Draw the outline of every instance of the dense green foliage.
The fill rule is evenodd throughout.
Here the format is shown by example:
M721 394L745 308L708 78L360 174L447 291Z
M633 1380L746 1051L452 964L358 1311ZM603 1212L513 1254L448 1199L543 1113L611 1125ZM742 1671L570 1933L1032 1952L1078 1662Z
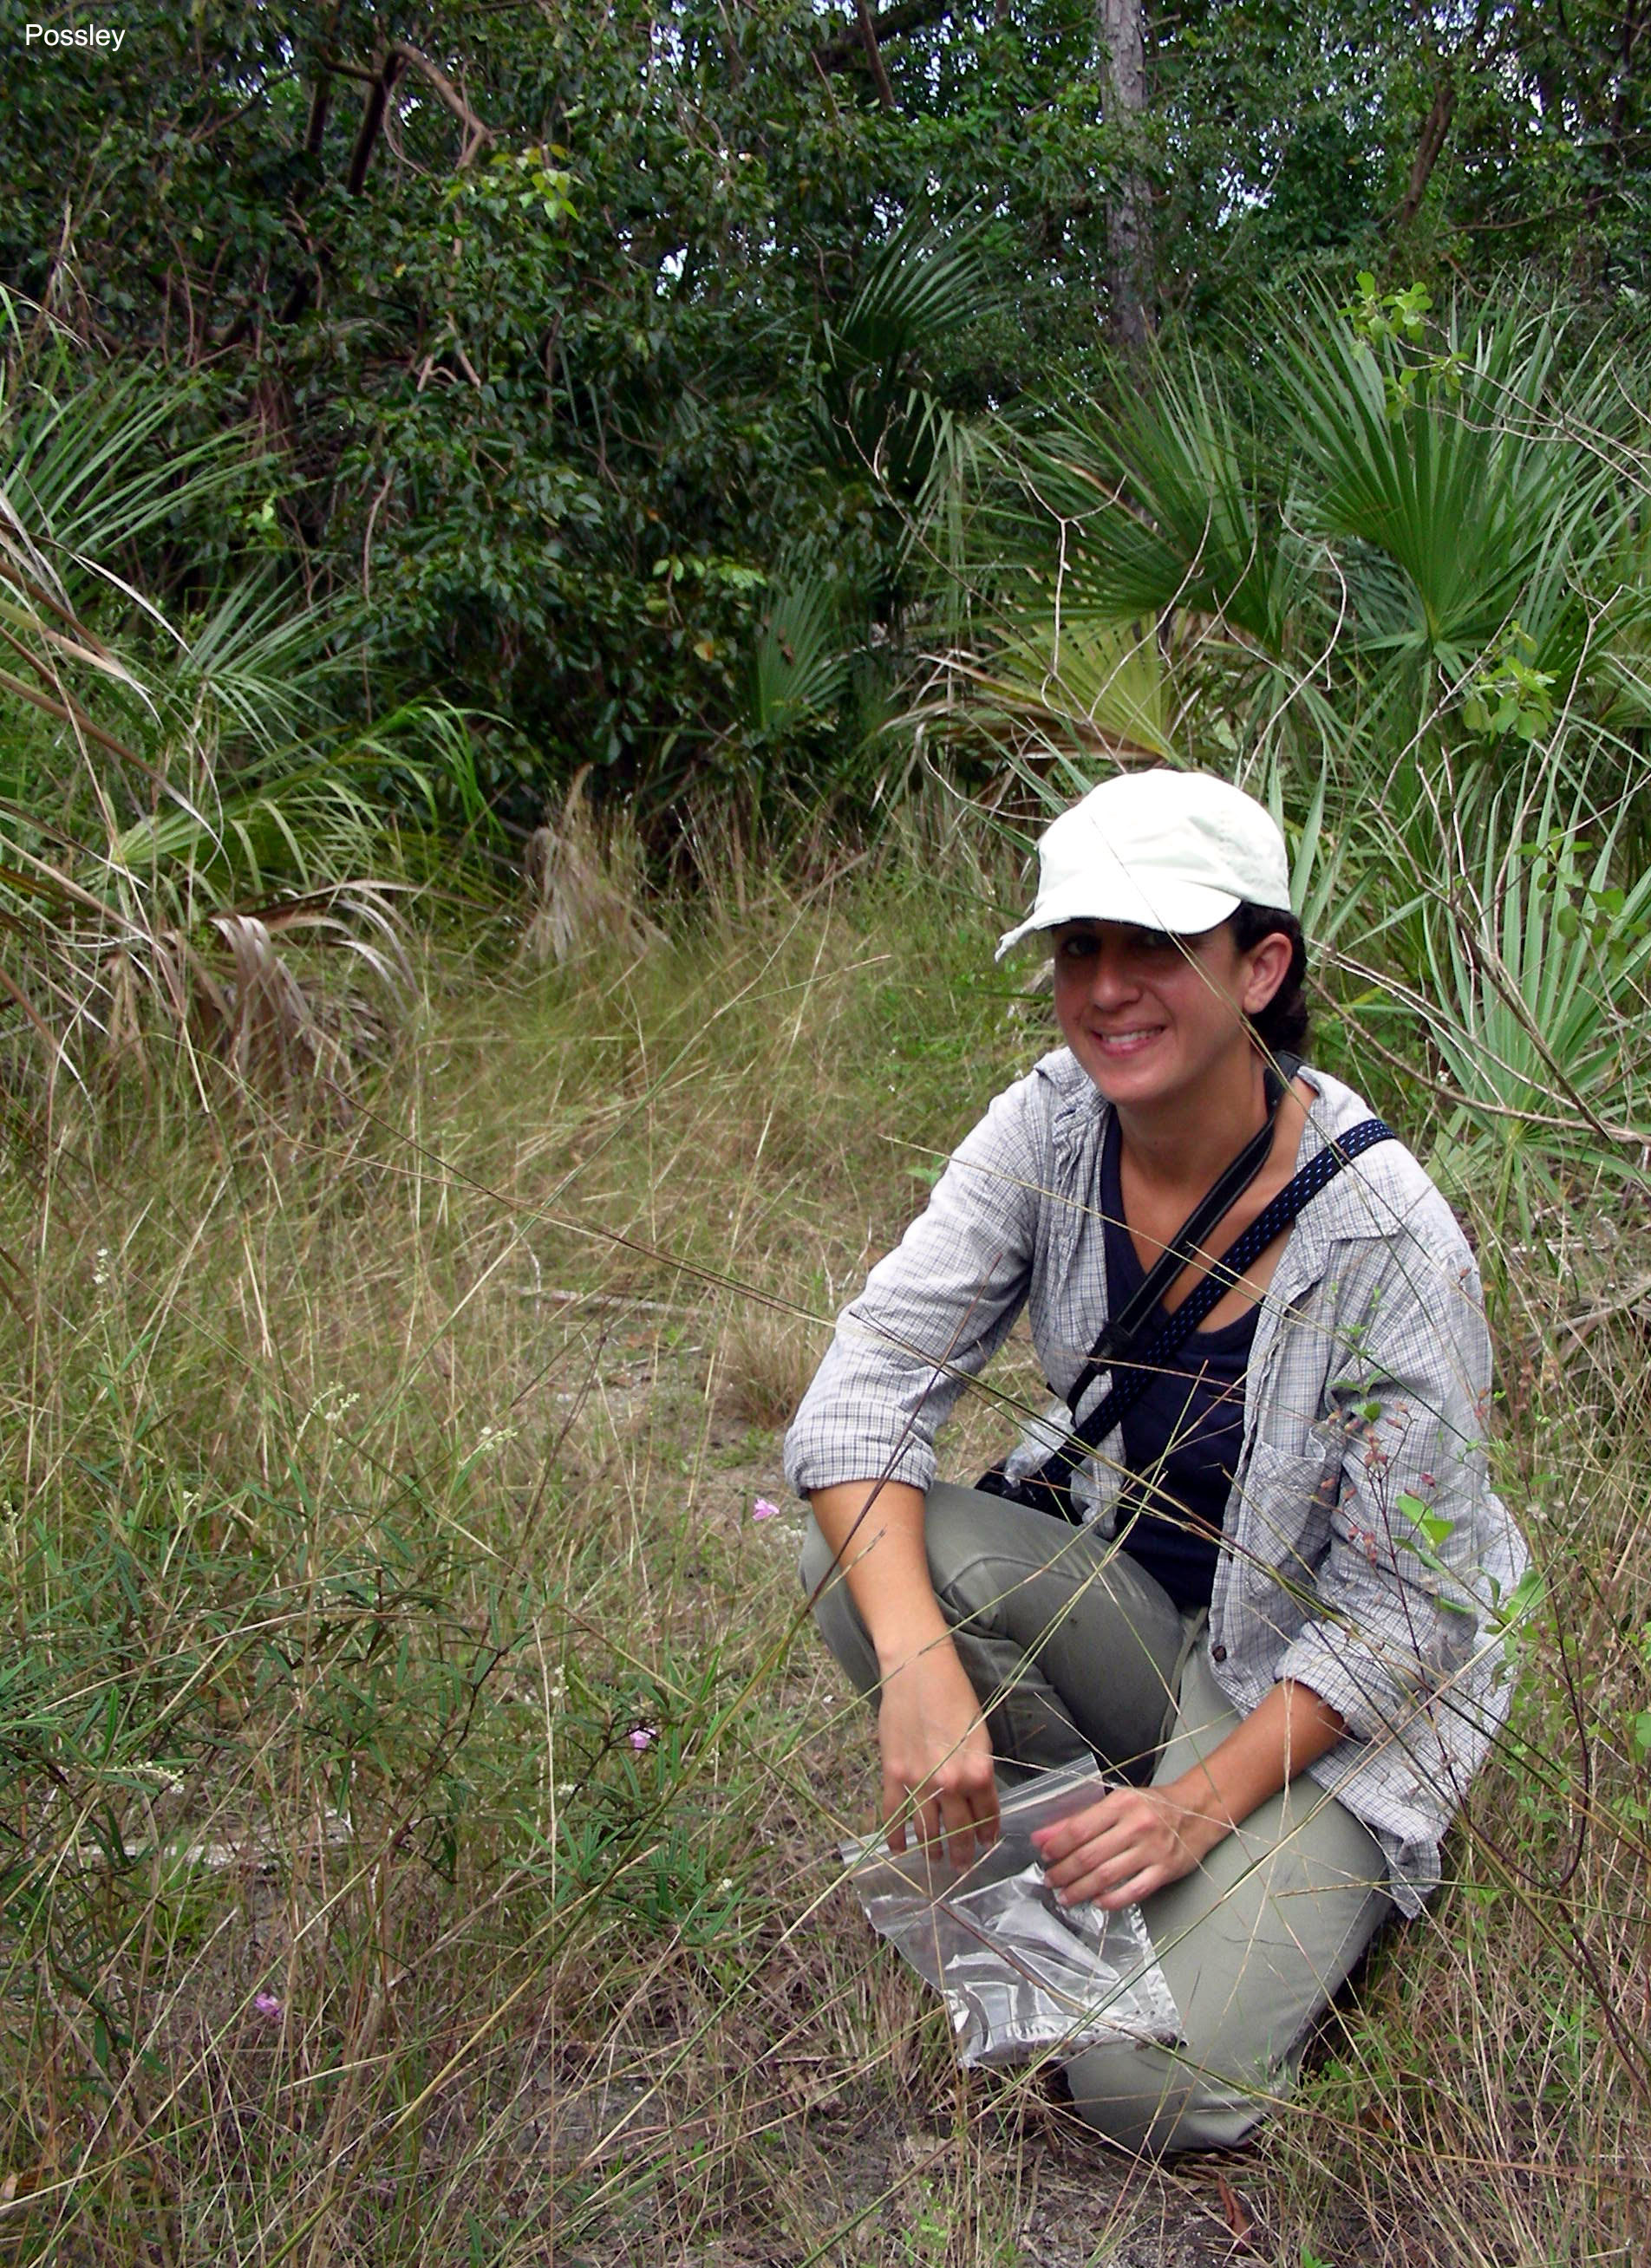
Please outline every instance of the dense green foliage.
M428 689L485 712L483 783L525 820L581 762L660 802L696 781L759 806L786 784L869 798L903 759L884 729L908 662L930 642L932 547L921 539L975 418L1033 397L1119 398L1102 359L1108 202L1124 173L1144 171L1154 214L1151 294L1168 329L1238 345L1257 320L1256 287L1290 273L1485 284L1507 260L1543 268L1600 317L1637 316L1648 205L1640 11L1499 4L1397 11L1348 0L1316 11L1213 4L1146 11L1150 105L1136 125L1109 116L1092 0L907 0L880 13L879 85L846 12L792 0L555 10L476 4L389 11L353 0L129 12L119 56L26 48L20 4L0 13L11 132L0 279L46 306L96 353L203 375L195 420L243 434L263 460L259 490L233 515L149 546L147 586L177 604L227 555L279 552L312 589L357 593L371 634L365 699L383 709ZM961 320L909 287L896 324L851 320L899 243L906 284L939 259L963 291Z

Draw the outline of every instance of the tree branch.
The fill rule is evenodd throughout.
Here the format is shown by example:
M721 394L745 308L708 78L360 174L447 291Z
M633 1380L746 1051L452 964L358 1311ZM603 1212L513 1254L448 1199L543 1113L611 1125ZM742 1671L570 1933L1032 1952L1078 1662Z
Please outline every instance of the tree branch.
M477 117L451 80L430 58L403 41L392 42L388 54L422 74L446 107L462 122L468 138L458 161L458 170L464 170L472 163L478 151L495 138L494 132Z
M354 197L361 194L373 148L380 131L388 99L403 61L396 45L392 45L387 51L377 76L371 82L345 180L346 193Z
M1396 216L1396 226L1402 230L1415 217L1448 131L1457 98L1454 76L1448 75L1441 79L1419 138L1405 194Z
M869 18L875 44L934 23L949 15L953 0L899 0L899 4L886 8ZM854 30L824 43L814 50L815 61L823 71L840 70L867 57L863 33L858 24ZM857 13L863 18L870 13L859 0L855 0Z
M885 111L892 112L896 107L892 87L881 55L876 32L867 0L855 0L861 42L881 107Z
M389 42L376 77L372 77L345 183L348 194L357 196L362 191L373 148L383 129L389 98L403 67L414 70L426 81L441 102L464 125L466 138L457 162L457 170L466 170L495 134L475 113L448 76L425 55L404 41Z

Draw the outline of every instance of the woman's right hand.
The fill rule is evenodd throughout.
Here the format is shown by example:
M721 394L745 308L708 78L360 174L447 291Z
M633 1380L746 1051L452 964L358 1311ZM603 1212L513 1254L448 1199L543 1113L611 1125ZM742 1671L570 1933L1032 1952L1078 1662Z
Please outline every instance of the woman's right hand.
M881 1676L879 1735L882 1770L882 1818L893 1850L904 1851L908 1822L925 1843L944 1840L955 1864L967 1865L999 1833L991 1745L978 1700L960 1660L932 1587L925 1545L925 1498L914 1486L892 1481L866 1479L837 1484L811 1493L815 1518L839 1565L873 1646Z
M954 1865L967 1866L998 1837L999 1815L991 1742L977 1696L949 1636L941 1636L883 1674L878 1728L882 1770L882 1812L890 1847L903 1852L909 1822L923 1842L944 1841Z

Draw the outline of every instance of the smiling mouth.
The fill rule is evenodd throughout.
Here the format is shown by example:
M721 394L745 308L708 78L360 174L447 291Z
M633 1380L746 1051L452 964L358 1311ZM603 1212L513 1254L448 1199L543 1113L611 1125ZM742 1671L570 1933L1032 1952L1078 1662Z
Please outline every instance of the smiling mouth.
M1166 1027L1161 1026L1114 1032L1092 1032L1091 1038L1107 1052L1123 1054L1135 1051L1149 1044L1161 1035Z

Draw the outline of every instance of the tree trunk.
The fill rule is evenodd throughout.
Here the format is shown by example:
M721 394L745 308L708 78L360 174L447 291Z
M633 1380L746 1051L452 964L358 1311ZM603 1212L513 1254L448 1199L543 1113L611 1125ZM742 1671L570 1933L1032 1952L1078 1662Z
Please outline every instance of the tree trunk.
M1121 129L1125 141L1124 167L1109 199L1107 208L1109 321L1113 336L1128 348L1139 347L1151 335L1147 298L1151 254L1149 195L1146 180L1138 168L1131 144L1146 108L1144 0L1097 0L1099 25L1106 50L1106 116Z
M1454 78L1448 76L1441 79L1421 133L1405 194L1397 215L1397 225L1402 230L1416 217L1448 132L1457 99Z
M1458 75L1476 70L1480 60L1490 21L1492 0L1478 0L1472 26L1453 55L1437 61L1435 92L1419 137L1404 195L1395 215L1396 227L1402 231L1415 218L1449 130L1457 100Z
M856 0L859 27L864 50L881 107L887 112L892 112L896 107L891 84L881 59L876 32L866 0Z

